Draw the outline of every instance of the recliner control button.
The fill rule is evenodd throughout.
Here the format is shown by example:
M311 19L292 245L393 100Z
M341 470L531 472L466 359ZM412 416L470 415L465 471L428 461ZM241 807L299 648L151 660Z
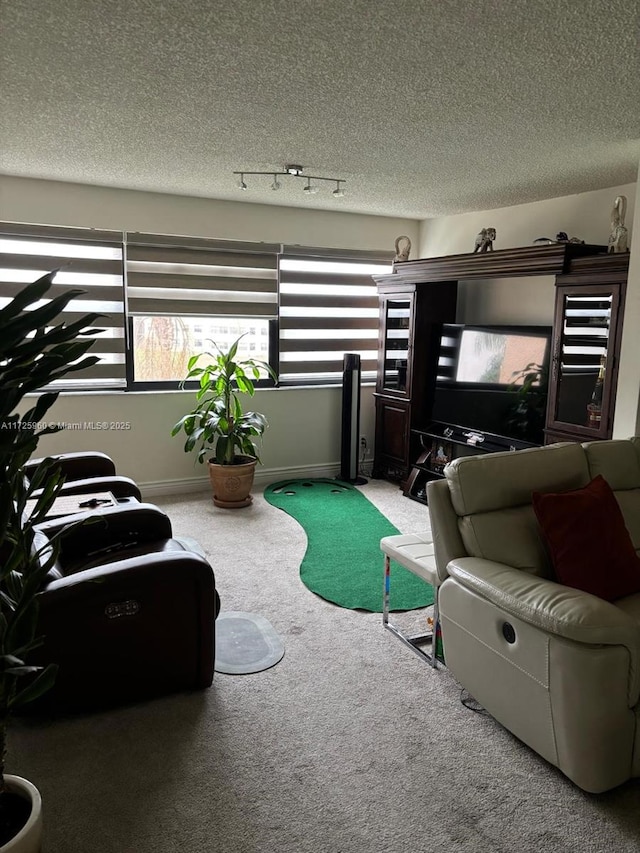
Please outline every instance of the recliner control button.
M512 644L516 641L516 635L515 630L511 624L507 622L504 622L502 628L502 633L507 643Z
M105 608L105 614L107 618L114 619L126 616L132 616L138 613L140 609L140 606L138 602L134 600L126 600L126 601L108 604Z

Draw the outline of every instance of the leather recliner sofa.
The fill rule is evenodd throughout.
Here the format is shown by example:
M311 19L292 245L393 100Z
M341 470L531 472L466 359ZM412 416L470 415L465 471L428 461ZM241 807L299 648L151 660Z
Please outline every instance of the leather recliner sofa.
M131 478L116 474L116 465L109 456L101 452L91 452L81 451L57 454L47 457L56 461L59 465L65 481L60 492L60 496L85 494L105 491L110 492L119 500L130 498L141 500L141 491ZM25 479L30 480L39 465L45 457L29 460L24 467ZM34 498L38 496L39 490L33 493Z
M36 527L34 547L42 550L41 559L46 561L52 538L59 543L59 553L39 598L38 629L44 644L30 656L30 664L58 663L59 668L54 687L37 703L39 708L83 709L134 701L176 691L205 688L213 682L215 651L215 622L220 606L213 569L205 558L189 550L183 542L173 537L170 519L153 504L133 503L47 521Z
M496 720L587 792L602 792L640 775L640 592L612 601L558 582L534 506L533 492L544 495L584 489L600 474L611 487L629 535L632 561L640 554L640 438L556 445L518 451L457 458L445 468L445 479L428 483L427 492L439 582L438 600L445 662L452 675ZM598 529L587 529L581 516L574 519L580 535L598 535ZM605 575L611 568L605 558L600 569ZM617 551L614 543L608 553Z

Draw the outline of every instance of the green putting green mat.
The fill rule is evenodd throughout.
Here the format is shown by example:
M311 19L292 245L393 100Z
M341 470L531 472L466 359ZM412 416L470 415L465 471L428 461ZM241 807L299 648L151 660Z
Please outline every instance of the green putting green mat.
M346 608L382 612L383 592L383 554L379 548L380 538L400 533L379 510L355 487L342 481L329 479L298 479L278 482L270 485L264 490L264 497L271 504L283 510L297 520L307 533L308 546L300 568L301 580L310 590L329 601ZM433 604L433 587L399 565L392 564L390 610L410 610Z

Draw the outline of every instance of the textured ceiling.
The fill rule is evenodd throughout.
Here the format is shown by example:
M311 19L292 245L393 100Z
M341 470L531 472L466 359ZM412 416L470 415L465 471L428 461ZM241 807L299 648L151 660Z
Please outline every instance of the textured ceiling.
M509 205L635 181L640 157L640 0L294 0L0 0L0 173L253 202L418 218ZM248 191L238 191L232 171L281 169L287 163L302 163L307 173L346 178L346 198L333 198L330 185L314 196L303 195L301 181L283 178L281 191L273 192L268 178L247 179Z

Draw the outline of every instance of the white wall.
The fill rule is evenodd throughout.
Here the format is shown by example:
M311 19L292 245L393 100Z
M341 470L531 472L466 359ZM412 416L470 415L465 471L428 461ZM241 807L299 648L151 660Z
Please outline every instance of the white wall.
M422 221L420 229L419 257L431 257L472 252L476 235L484 227L495 227L498 234L493 249L513 248L532 245L536 238L545 236L553 239L559 231L565 231L571 237L577 236L589 243L606 245L609 237L611 212L616 195L625 195L628 201L626 223L631 233L638 186L633 183L605 189L498 209L478 211Z
M459 281L456 314L456 321L460 323L487 323L512 324L552 325L554 309L555 281L554 276L528 276L491 280Z
M423 221L420 228L420 258L472 252L476 234L484 227L495 227L497 232L494 248L499 249L531 245L537 237L546 236L553 238L561 230L571 236L577 236L589 243L606 245L609 237L611 212L616 195L624 195L627 199L626 227L629 231L631 252L613 434L617 439L640 433L640 243L634 250L632 236L633 230L640 234L640 183L625 185L500 209L473 212ZM552 323L554 296L553 277L528 278L462 282L459 289L458 321L546 324Z
M614 438L623 438L633 435L640 435L640 241L636 236L636 243L631 252L625 310L625 315L619 369L618 391L616 402L614 421ZM638 182L635 203L635 213L632 220L627 213L626 222L630 232L634 229L636 235L640 235L640 182Z
M419 223L411 220L220 201L0 176L0 220L118 229L343 248L393 250L396 236L405 234L418 245ZM202 466L194 467L193 456L183 453L181 440L170 436L171 426L192 407L193 392L145 393L112 392L87 395L72 393L61 395L48 420L61 423L118 422L131 423L130 430L70 430L43 439L39 449L45 454L79 449L102 450L113 457L120 472L135 478L149 496L162 491L174 491L207 481ZM337 468L340 456L341 389L337 388L258 390L253 408L266 414L271 425L264 436L263 468L258 469L259 482L315 470L320 476ZM373 449L374 415L372 388L363 387L361 402L361 431Z
M70 424L65 431L42 438L38 454L43 455L75 450L101 450L116 460L118 471L134 478L148 496L187 490L207 484L207 468L196 463L194 454L183 452L184 436L170 437L171 427L193 407L194 392L175 392L155 393L98 392L90 395L77 393L63 395L46 416L47 422ZM265 414L270 425L264 435L261 456L263 464L256 472L256 483L297 476L329 476L339 469L341 425L341 388L258 389L251 407ZM372 387L363 387L361 394L361 434L366 435L369 447L373 445L374 427ZM105 429L75 428L88 423L105 424ZM130 428L107 428L114 424L123 424Z
M10 221L126 230L227 239L274 242L323 247L394 250L395 238L401 234L409 235L414 247L419 243L419 223L415 220L400 219L329 211L321 211L209 199L4 176L0 176L0 219Z

